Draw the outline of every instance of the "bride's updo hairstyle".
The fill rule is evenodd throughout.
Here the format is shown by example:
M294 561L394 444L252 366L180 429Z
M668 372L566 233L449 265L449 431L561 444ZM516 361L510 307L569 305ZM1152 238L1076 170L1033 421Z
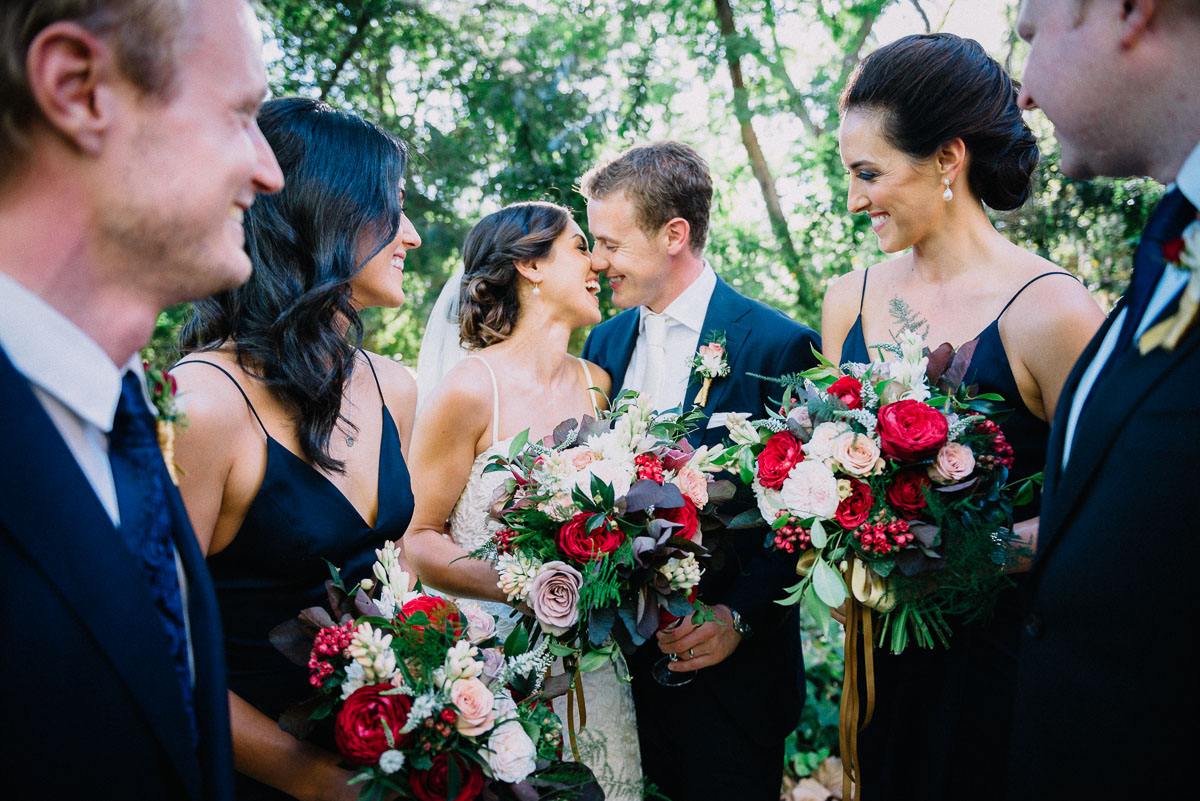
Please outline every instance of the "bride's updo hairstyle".
M313 99L294 97L268 100L256 118L282 169L286 184L279 193L259 196L245 215L246 249L254 269L245 285L196 303L179 340L184 354L214 349L233 342L239 366L265 384L293 415L304 456L320 469L340 472L344 465L329 454L329 441L339 417L344 386L350 375L364 332L352 300L350 282L366 263L395 238L401 224L400 187L407 161L407 147L377 125Z
M506 339L511 333L520 313L518 262L536 261L549 255L555 241L567 227L572 215L567 208L549 202L523 202L509 205L483 218L469 231L463 246L464 272L460 290L460 336L462 344L469 349L479 349Z
M1031 191L1032 174L1040 158L1036 139L1025 121L1017 102L1019 85L973 40L946 33L909 35L879 48L860 62L841 96L839 105L843 118L848 111L858 110L879 114L885 139L914 160L926 160L948 141L960 136L970 155L968 182L971 192L994 210L1012 210L1023 204Z

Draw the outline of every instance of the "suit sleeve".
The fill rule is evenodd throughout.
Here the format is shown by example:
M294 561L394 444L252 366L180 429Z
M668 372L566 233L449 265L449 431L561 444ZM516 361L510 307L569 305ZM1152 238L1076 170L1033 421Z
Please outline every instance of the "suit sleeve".
M784 588L794 584L799 580L795 572L796 555L768 548L766 544L768 529L763 527L743 531L738 536L755 537L758 541L751 550L752 556L746 563L743 573L716 601L737 611L754 632L769 632L777 627L789 613L791 608L775 602L784 596ZM763 372L775 376L803 371L817 364L812 348L820 349L820 338L813 330L799 325L783 348L779 350L779 359L772 368ZM762 381L761 400L765 407L772 392L777 393L778 386Z

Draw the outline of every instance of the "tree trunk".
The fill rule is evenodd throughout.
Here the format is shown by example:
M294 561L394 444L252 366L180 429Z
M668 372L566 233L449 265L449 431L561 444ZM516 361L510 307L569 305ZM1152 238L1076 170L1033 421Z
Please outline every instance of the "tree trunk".
M771 172L762 151L754 128L748 93L744 81L740 55L736 46L736 30L733 13L729 0L713 0L724 44L725 54L733 89L734 110L738 121L741 137L749 159L753 173L760 187L767 209L772 229L782 256L789 270L795 277L799 285L798 300L803 308L814 308L816 299L814 290L795 249Z

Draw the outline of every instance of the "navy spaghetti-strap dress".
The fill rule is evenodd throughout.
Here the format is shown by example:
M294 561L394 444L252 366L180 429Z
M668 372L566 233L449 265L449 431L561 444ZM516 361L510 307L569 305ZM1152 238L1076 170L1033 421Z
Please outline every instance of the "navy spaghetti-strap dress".
M879 648L875 652L876 703L873 719L860 735L858 754L866 797L874 801L982 801L1005 798L1009 737L1020 634L1019 585L1003 590L991 620L955 627L948 648L920 649L912 646L898 656ZM1020 294L1035 281L1051 275L1070 275L1059 271L1041 274L1020 288L996 318L980 334L965 381L978 386L980 392L1001 394L1010 413L1000 426L1015 453L1009 481L1026 478L1043 470L1050 426L1033 414L1022 400L999 333L999 320ZM862 325L862 303L860 311L845 340L840 361L865 363L871 360ZM1029 519L1039 514L1039 501L1015 510L1016 520Z
M327 562L339 567L348 588L371 575L376 550L387 541L398 541L408 527L414 506L408 470L402 455L398 429L384 402L382 437L379 454L377 525L371 527L347 498L329 479L272 437L236 379L217 364L193 358L183 364L207 364L225 373L238 387L267 438L267 464L263 481L234 540L225 549L206 560L215 585L224 630L229 689L269 717L276 720L285 709L314 695L306 669L285 658L269 641L269 631L311 606L328 607L325 581L331 576ZM237 798L276 801L290 796L237 773ZM332 740L317 733L313 740L332 750Z

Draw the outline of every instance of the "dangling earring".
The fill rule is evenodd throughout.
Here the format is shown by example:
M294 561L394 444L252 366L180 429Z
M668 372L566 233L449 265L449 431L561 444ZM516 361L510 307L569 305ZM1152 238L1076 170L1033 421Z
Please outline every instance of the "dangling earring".
M943 200L947 202L951 201L954 196L952 189L950 187L950 179L944 177L942 181L946 188L942 195Z
M535 296L540 296L541 292L539 284L535 283L532 293Z

